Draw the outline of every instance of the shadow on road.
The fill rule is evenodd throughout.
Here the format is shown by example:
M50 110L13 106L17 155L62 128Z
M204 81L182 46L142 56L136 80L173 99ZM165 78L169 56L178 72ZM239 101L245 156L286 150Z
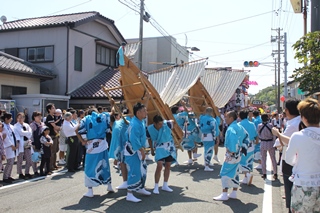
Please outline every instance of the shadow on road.
M205 172L204 170L204 166L199 164L196 162L195 162L191 165L183 164L178 166L172 167L171 170L173 172L177 172L179 173L175 175L178 176L181 174L189 173L193 178L193 181L199 182L203 180L207 180L212 178L214 179L218 179L220 178L219 173L220 173L221 165L216 164L211 168L215 168L213 172Z
M240 200L238 199L229 199L228 201L224 201L223 204L230 207L232 210L232 212L239 212L239 209L242 212L252 212L259 207L258 206L258 205L254 203L244 203ZM217 200L216 202L218 202Z
M122 190L115 193L109 193L101 196L96 194L93 198L86 198L84 197L79 200L78 204L67 206L62 208L62 210L77 210L84 211L89 210L94 212L94 209L102 207L100 206L105 206L105 211L110 212L115 212L119 213L123 212L127 213L128 212L133 213L137 212L141 213L143 212L160 211L164 207L172 205L174 203L181 202L179 203L198 202L206 202L208 201L193 198L185 196L183 188L177 187L172 186L173 192L171 193L160 191L159 195L152 194L151 196L143 196L135 193L135 196L143 200L139 203L133 203L126 201L125 197L126 195L126 191Z
M252 185L241 184L241 186L240 191L246 193L250 194L251 195L255 195L264 193L264 189L262 188L260 188L252 184Z
M76 173L68 172L63 172L65 173L61 173L56 175L51 178L53 180L57 180L69 178L71 179L73 178L72 176Z

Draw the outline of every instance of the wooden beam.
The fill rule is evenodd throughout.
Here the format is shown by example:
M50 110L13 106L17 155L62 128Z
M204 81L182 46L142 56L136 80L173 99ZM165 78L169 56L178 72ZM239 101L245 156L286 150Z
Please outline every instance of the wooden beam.
M105 92L107 92L113 90L121 89L127 87L140 85L142 83L140 82L136 82L136 83L125 85L117 87L109 88L103 87L105 88L103 88Z
M143 100L140 98L138 99L126 100L115 102L115 104L119 104L133 102L138 102Z
M200 97L192 96L184 95L184 97L186 97L196 99L200 99L205 100L205 98L204 97Z

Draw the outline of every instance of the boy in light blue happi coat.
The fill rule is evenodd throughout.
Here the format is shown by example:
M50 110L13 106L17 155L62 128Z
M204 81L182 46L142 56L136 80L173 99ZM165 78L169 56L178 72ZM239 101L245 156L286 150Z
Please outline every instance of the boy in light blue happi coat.
M168 179L169 179L171 163L174 163L176 160L176 151L171 133L171 129L173 128L173 121L168 121L164 120L160 115L156 115L153 119L153 124L148 126L147 135L149 138L149 142L151 149L152 155L155 155L155 160L157 163L157 167L155 173L155 186L153 192L155 194L159 194L158 184L159 182L162 169L163 165L165 166L164 175L164 182L162 188L163 191L172 192L173 190L168 187Z

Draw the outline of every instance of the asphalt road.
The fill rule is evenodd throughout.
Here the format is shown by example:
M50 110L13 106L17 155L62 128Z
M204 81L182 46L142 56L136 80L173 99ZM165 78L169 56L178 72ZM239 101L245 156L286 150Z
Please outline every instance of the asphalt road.
M252 186L243 185L239 188L238 199L233 199L223 202L212 200L213 196L218 196L221 192L221 184L219 173L221 165L214 164L214 172L205 172L203 164L204 161L202 155L192 166L182 164L187 158L187 153L179 151L178 158L180 165L173 167L171 173L169 181L169 185L174 191L171 193L160 191L160 195L142 196L137 194L135 195L143 201L139 203L130 203L125 200L126 190L120 190L113 193L107 193L105 185L94 188L94 198L87 198L82 196L86 191L84 184L84 176L83 171L75 173L69 173L64 170L60 170L53 175L45 178L38 178L26 181L17 181L11 185L6 185L0 188L0 212L17 212L21 213L26 212L30 213L47 212L115 212L120 213L124 212L128 213L157 212L164 212L177 213L184 212L188 213L199 212L203 213L208 212L219 212L223 213L234 212L238 213L257 212L274 212L276 213L287 212L284 205L284 200L280 197L284 194L282 183L282 177L277 181L269 181L272 185L272 197L268 194L269 200L265 198L265 181L260 177L260 173L256 169L253 173L254 177ZM154 184L154 172L156 167L155 163L149 162L146 186L147 190L152 191ZM122 183L122 179L113 167L112 169L112 184L114 188ZM219 157L222 161L224 155L225 149L220 147L219 152ZM162 185L163 179L161 176L159 187ZM203 154L203 148L200 148L198 152ZM240 179L244 176L240 174Z

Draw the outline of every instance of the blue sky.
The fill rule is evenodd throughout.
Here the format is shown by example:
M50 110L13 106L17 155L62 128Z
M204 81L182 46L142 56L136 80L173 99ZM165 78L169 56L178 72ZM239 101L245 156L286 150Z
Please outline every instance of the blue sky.
M303 14L294 14L289 0L222 0L145 0L146 10L168 33L176 38L180 45L195 46L201 50L193 55L194 60L200 57L209 57L208 67L230 67L242 69L244 60L256 60L262 63L273 62L272 51L277 49L277 45L270 42L271 35L276 35L272 28L281 28L288 34L288 77L292 74L294 69L300 66L294 58L294 53L291 47L303 34ZM116 25L125 38L137 38L139 34L139 14L130 9L116 0L56 0L52 1L42 0L0 0L0 16L5 15L9 21L25 18L90 11L98 11L103 15L115 21ZM274 84L274 78L273 65L250 68L250 81L258 81L258 86L251 86L248 92L254 94L266 87ZM144 22L144 37L162 36L151 24ZM138 4L140 0L125 0L129 2L134 2ZM283 73L281 73L281 82L283 82ZM237 21L252 16L256 17ZM207 28L202 30L196 29Z

